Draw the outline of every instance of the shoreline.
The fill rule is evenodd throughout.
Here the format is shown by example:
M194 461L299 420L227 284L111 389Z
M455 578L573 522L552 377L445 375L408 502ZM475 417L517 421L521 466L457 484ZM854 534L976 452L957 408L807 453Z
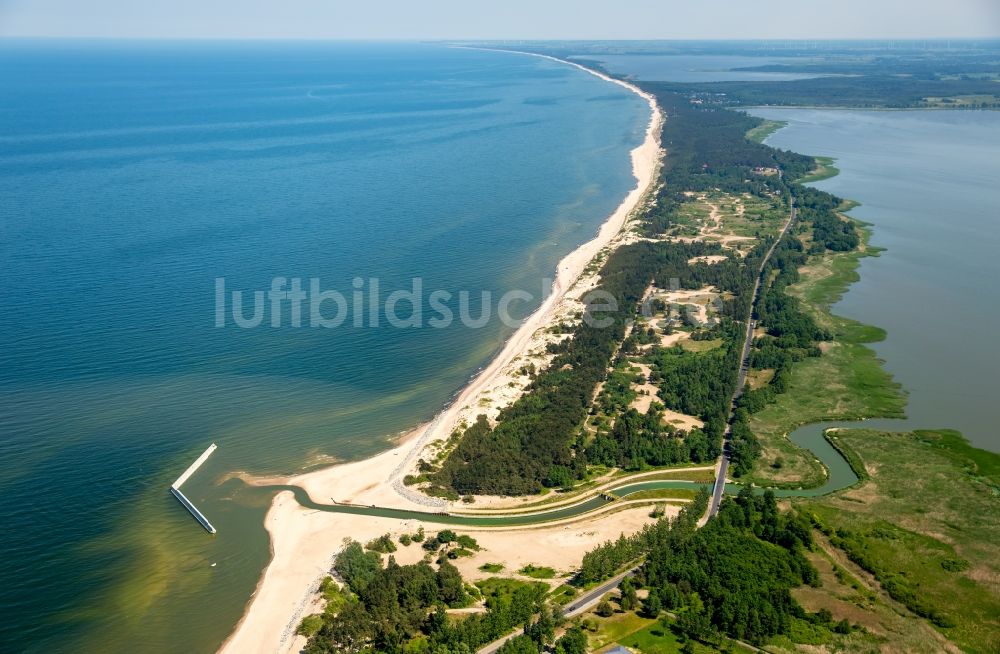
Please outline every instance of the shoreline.
M595 237L560 259L550 293L487 364L434 419L404 434L392 448L368 459L339 464L288 478L285 483L298 485L316 501L334 500L412 509L446 505L444 501L408 490L400 481L427 447L449 437L456 426L474 414L495 412L521 395L526 385L512 369L521 360L544 359L545 346L554 338L546 329L570 317L582 294L596 283L597 272L587 273L588 266L610 246L620 244L630 219L656 187L661 153L659 134L664 117L653 96L630 83L609 76L576 63L541 54L508 50L495 51L540 57L571 66L634 92L647 102L651 110L644 141L629 153L636 183L613 213L602 223ZM271 557L240 620L218 652L296 652L305 644L305 638L294 634L301 618L319 608L315 601L318 582L329 572L331 560L346 537L363 542L390 531L414 531L420 523L386 518L326 514L302 508L288 490L277 493L263 521L270 538ZM588 531L567 535L568 526L552 527L550 537L574 537L573 547L581 553L621 531L621 524L614 527L615 534L594 524L600 517L586 520ZM557 561L565 561L568 553L563 549L556 552ZM490 409L484 409L481 401L489 397Z

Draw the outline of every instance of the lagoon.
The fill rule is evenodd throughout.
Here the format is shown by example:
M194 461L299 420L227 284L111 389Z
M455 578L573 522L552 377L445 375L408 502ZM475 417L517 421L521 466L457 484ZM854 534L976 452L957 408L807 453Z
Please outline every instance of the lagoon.
M838 196L862 203L848 214L873 225L872 245L886 249L879 256L861 259L860 278L833 308L837 313L887 330L887 339L872 346L908 395L907 414L911 428L956 428L977 447L1000 452L1000 431L996 427L996 384L1000 353L996 338L1000 315L1000 256L1000 111L873 111L784 108L754 108L751 114L788 123L768 139L767 144L807 154L834 157L841 174L814 185Z

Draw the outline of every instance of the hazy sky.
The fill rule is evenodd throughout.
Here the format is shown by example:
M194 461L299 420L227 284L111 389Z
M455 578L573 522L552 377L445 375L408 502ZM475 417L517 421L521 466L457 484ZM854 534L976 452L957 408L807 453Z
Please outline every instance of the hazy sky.
M196 37L270 38L481 39L696 39L721 38L903 38L1000 36L1000 0L493 0L58 0L0 0L0 36Z

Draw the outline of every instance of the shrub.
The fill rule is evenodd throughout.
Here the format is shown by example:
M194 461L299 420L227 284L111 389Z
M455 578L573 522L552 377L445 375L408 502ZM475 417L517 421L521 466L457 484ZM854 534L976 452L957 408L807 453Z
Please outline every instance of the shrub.
M296 631L299 634L307 637L311 637L321 629L323 625L323 620L321 614L312 614L303 618Z
M372 551L386 554L395 552L398 549L389 534L385 534L369 541L365 546L365 549Z
M471 550L478 551L480 550L480 547L475 539L470 536L462 534L457 537L457 542L460 547Z

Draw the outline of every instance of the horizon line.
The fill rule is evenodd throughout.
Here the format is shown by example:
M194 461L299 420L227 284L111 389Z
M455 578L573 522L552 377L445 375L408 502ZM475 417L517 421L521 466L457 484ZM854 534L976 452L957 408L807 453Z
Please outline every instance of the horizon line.
M696 38L545 38L408 37L351 37L335 36L325 37L303 36L185 36L177 35L155 36L61 35L0 35L0 42L11 40L144 41L273 41L349 42L455 43L459 42L498 43L510 42L519 43L744 43L841 43L845 42L862 43L876 43L959 42L1000 41L1000 34L989 36L830 37L807 38L755 37L726 38L722 37Z

